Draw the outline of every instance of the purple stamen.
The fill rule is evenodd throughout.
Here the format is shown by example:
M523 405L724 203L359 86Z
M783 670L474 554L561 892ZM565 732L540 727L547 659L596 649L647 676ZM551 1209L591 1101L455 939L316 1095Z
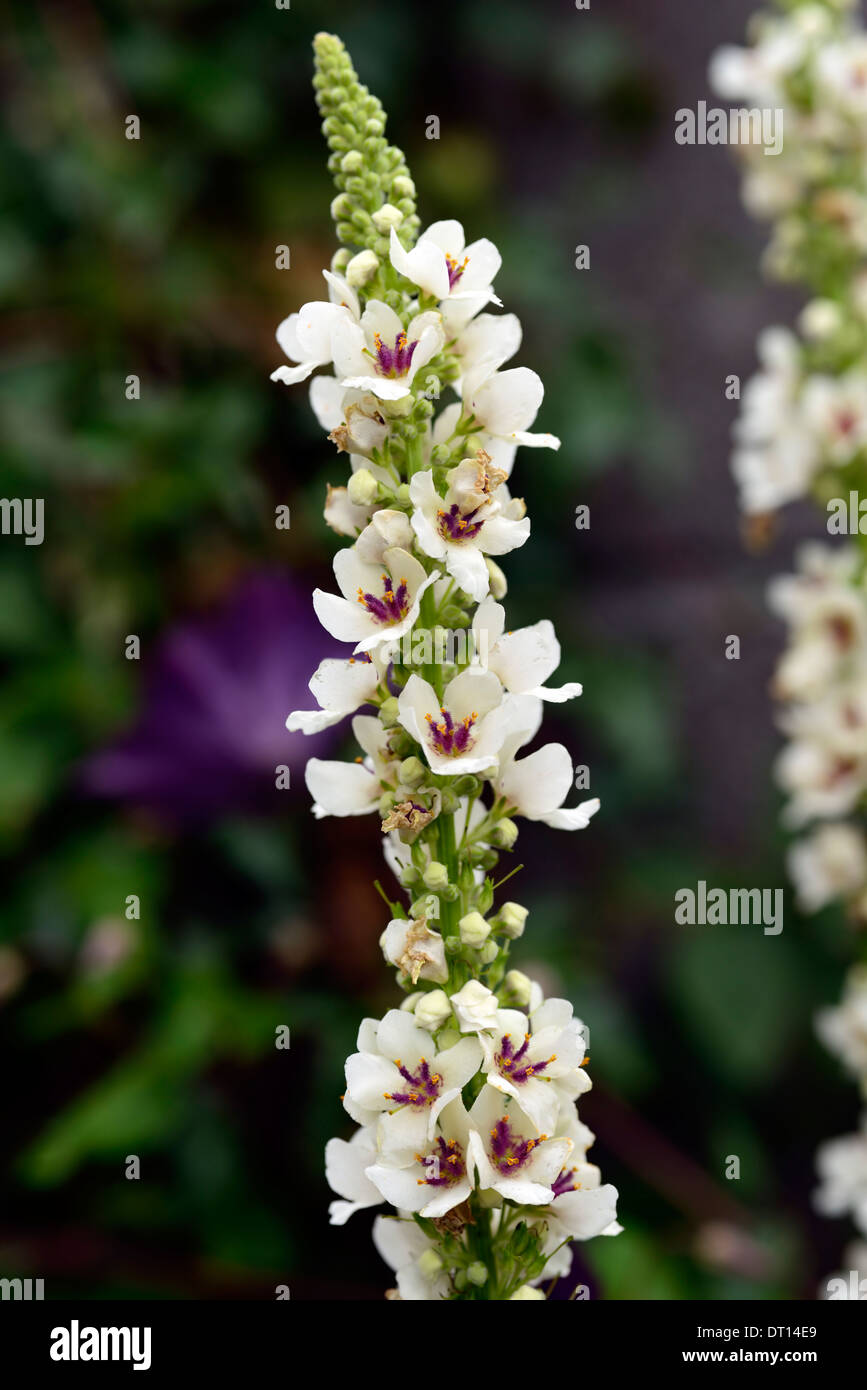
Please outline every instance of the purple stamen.
M540 1135L538 1139L523 1139L513 1133L508 1117L504 1115L490 1132L490 1157L493 1165L502 1175L508 1175L524 1165L537 1145L546 1139L547 1135Z
M447 540L454 541L474 540L481 530L484 523L483 520L474 521L479 509L477 508L465 515L461 514L458 504L452 504L448 510L440 509L437 514L440 534Z
M442 723L436 723L430 714L425 715L428 726L432 747L443 757L456 757L467 751L472 746L471 731L478 717L476 712L464 717L456 726L450 712L443 707L440 711L442 718Z
M365 349L366 354L373 358L379 375L389 378L403 377L409 372L418 339L408 343L406 333L402 331L398 335L393 348L386 345L378 333L374 335L375 354Z
M495 1059L501 1072L514 1083L520 1084L542 1073L550 1063L556 1060L555 1055L548 1059L525 1065L521 1065L528 1050L531 1036L528 1032L525 1036L521 1047L515 1050L509 1034L504 1035L501 1041L501 1048Z
M399 1061L394 1062L401 1075L413 1089L406 1092L385 1093L385 1099L392 1101L398 1106L407 1105L418 1107L427 1107L438 1098L443 1077L437 1073L431 1073L426 1059L421 1058L418 1071L415 1076Z
M379 623L388 624L398 622L405 617L410 605L406 579L401 579L396 592L393 587L393 582L388 574L382 575L383 597L379 598L375 595L365 592L359 587L357 591L358 602L364 606L372 617Z
M462 262L458 263L455 258L445 252L445 258L447 266L449 281L449 289L452 290L461 278L468 263L468 257L464 257Z
M434 1151L426 1155L416 1155L416 1160L421 1163L427 1176L417 1180L418 1184L436 1187L448 1187L463 1178L466 1172L463 1152L456 1140L446 1141L439 1135L435 1141Z
M563 1169L552 1184L551 1184L555 1199L566 1192L580 1190L580 1183L574 1182L574 1176L578 1169L574 1167L570 1169Z

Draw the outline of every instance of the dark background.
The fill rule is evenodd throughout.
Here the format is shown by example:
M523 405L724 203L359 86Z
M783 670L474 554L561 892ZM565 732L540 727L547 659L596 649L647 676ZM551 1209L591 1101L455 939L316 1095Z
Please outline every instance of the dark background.
M520 452L515 479L534 521L532 543L510 558L509 626L552 617L564 649L562 678L584 681L583 699L552 710L545 730L588 766L603 811L574 838L523 822L510 892L533 910L516 962L574 1001L591 1029L595 1088L580 1111L599 1137L592 1155L620 1190L624 1235L583 1247L580 1271L605 1298L808 1298L839 1261L846 1228L811 1214L812 1155L819 1140L851 1127L855 1096L812 1037L814 1009L835 998L852 943L838 911L800 920L787 893L785 930L674 926L674 891L688 885L781 887L785 878L770 769L776 744L766 687L783 634L763 609L765 579L787 567L810 516L792 508L764 555L743 549L728 463L727 374L750 374L758 329L791 318L798 300L762 285L758 262L765 235L740 211L737 174L725 149L677 146L673 112L707 97L706 61L718 43L743 41L747 0L593 0L589 13L560 2L306 3L30 3L13 3L4 46L2 293L3 496L45 497L45 544L5 536L0 547L0 879L0 1016L4 1082L0 1274L45 1277L47 1296L259 1298L288 1283L294 1298L379 1298L390 1277L369 1243L370 1214L329 1229L321 1148L331 1134L350 1132L337 1097L359 1019L398 998L377 946L384 910L370 883L382 871L376 820L313 822L301 770L313 746L282 728L287 712L310 704L305 681L331 645L309 609L336 543L320 519L325 480L343 476L299 389L271 385L277 321L323 289L320 273L334 249L324 151L310 86L313 32L334 29L383 103L418 186L422 223L453 216L504 253L497 290L525 324L520 361L540 371L548 391L538 427L562 436L561 452ZM274 766L291 766L292 791L274 791ZM291 530L274 529L274 507L291 506ZM124 399L127 374L141 376L141 401ZM741 661L724 659L726 635L741 637ZM577 244L590 245L590 271L573 269ZM277 1025L292 1028L291 1051L274 1049ZM590 504L590 531L574 529L577 504ZM124 139L126 115L141 117L141 140ZM291 247L291 271L275 270L277 244ZM127 635L141 637L141 661L124 659ZM425 140L427 115L440 116L441 139ZM347 750L343 729L314 749ZM123 1176L130 1154L141 1157L140 1181ZM140 896L140 920L125 919L127 895ZM740 1180L725 1180L727 1155L740 1157Z

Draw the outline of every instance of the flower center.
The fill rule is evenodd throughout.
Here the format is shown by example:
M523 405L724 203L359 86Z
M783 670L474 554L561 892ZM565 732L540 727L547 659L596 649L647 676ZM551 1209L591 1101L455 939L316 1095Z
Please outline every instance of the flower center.
M377 622L384 624L396 623L405 617L410 605L409 594L406 579L401 577L397 590L394 590L393 581L388 574L382 574L383 595L382 597L363 591L360 586L357 591L357 600Z
M384 1098L398 1106L409 1105L417 1108L428 1107L438 1097L443 1077L438 1073L432 1073L425 1058L421 1058L415 1075L396 1058L394 1063L401 1075L408 1084L408 1090L394 1093L384 1093Z
M504 1115L490 1132L490 1157L492 1164L501 1174L506 1175L523 1166L538 1143L548 1138L544 1133L537 1138L523 1139L512 1131L508 1117Z
M501 1048L495 1059L501 1073L514 1084L521 1084L540 1074L557 1059L555 1054L546 1060L526 1064L525 1059L531 1038L531 1034L527 1033L521 1046L515 1051L510 1034L502 1035Z
M846 439L853 434L858 423L858 418L856 414L853 410L844 408L839 411L835 418L835 425L838 433Z
M466 1172L463 1150L456 1140L447 1141L438 1135L432 1151L425 1155L415 1154L416 1161L421 1163L425 1171L425 1177L417 1179L418 1185L428 1185L434 1187L449 1187L463 1178Z
M464 515L457 504L453 503L448 510L439 509L437 513L439 533L448 541L461 541L472 540L476 538L484 525L484 520L474 520L478 513L478 508Z
M464 717L457 725L448 710L442 707L440 711L442 722L436 723L432 715L426 713L425 718L427 722L432 746L441 756L456 757L466 752L472 745L471 731L478 717L476 712Z
M402 331L398 335L392 348L384 343L379 332L374 335L375 352L371 353L365 348L365 353L373 359L379 375L389 378L403 377L410 369L418 339L408 343L406 333Z
M447 253L445 253L445 257L449 279L449 289L452 290L462 277L468 263L469 258L465 256L462 262L458 263L456 259Z

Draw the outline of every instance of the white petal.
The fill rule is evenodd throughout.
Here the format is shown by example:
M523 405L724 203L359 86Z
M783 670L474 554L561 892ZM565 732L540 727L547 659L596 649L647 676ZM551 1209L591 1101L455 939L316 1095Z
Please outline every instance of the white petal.
M599 810L600 802L598 797L581 803L575 808L559 808L538 818L554 829L573 830L586 828L593 815Z
M376 807L381 791L377 779L372 772L361 764L313 759L308 760L305 770L305 780L309 791L321 813L339 817L366 814Z
M535 418L544 395L544 387L538 375L528 368L521 367L494 374L475 390L467 403L468 407L485 428L494 434L509 438L517 431L525 431Z
M390 260L395 269L402 275L438 300L445 298L449 290L449 275L443 251L431 240L420 240L409 253L403 247L393 227L390 234Z

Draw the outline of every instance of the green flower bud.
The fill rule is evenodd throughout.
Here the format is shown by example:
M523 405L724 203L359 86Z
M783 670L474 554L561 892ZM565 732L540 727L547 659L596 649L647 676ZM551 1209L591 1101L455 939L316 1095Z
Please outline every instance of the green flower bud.
M510 939L519 939L523 934L528 913L528 909L514 902L509 901L502 905L494 921L494 928Z
M347 489L349 500L352 504L364 508L372 506L377 500L379 493L379 484L373 474L367 468L363 467L353 473L348 480Z
M335 274L344 275L347 266L351 258L351 254L347 248L341 247L333 255L331 261L331 269Z
M499 953L499 948L494 941L487 941L482 947L478 953L479 960L482 965L491 965L496 960Z
M488 911L493 904L494 890L493 885L490 879L486 879L479 889L476 896L476 903L478 910L484 913Z
M488 1278L488 1271L486 1267L483 1263L476 1261L468 1267L466 1272L468 1281L475 1286L480 1287L484 1285Z
M402 887L410 891L417 888L421 882L421 876L417 868L410 864L400 871L399 880Z
M502 1002L519 1007L527 1007L530 1003L532 984L531 980L523 972L516 970L510 970L506 975L501 989L499 993Z
M441 796L441 811L443 814L452 815L458 811L460 803L459 796L450 788L448 787L443 789Z
M393 755L407 760L415 745L410 735L403 729L395 726L389 737L389 747Z
M433 894L428 894L413 901L410 908L410 915L415 921L423 917L435 919L438 912L438 903L436 898Z
M462 797L465 796L477 795L481 789L481 783L480 779L471 774L465 774L456 779L454 786L454 790L457 795Z
M332 218L336 221L350 217L352 210L352 199L345 193L339 193L332 201L330 207Z
M512 819L504 818L495 825L490 836L491 844L501 849L510 850L514 847L518 837L518 828Z
M476 844L469 847L468 856L470 861L474 866L483 868L487 870L495 867L498 861L498 856L495 851L481 844Z
M415 185L411 177L407 175L399 175L392 180L391 187L391 195L398 198L414 199L416 191Z
M402 761L398 770L399 781L402 785L411 789L416 788L422 784L428 777L427 769L417 756L412 755Z
M432 1032L440 1028L451 1016L452 1011L449 998L441 988L428 992L422 993L414 1008L415 1017L420 1027Z
M413 1012L420 1000L426 997L424 991L416 991L408 995L401 1001L399 1007L402 1011Z
M392 791L386 791L381 796L379 800L378 807L381 818L385 819L390 813L396 803L396 794Z
M433 892L440 893L448 886L449 880L447 867L440 862L434 860L428 864L422 875L426 887Z
M363 168L363 158L359 150L354 149L347 152L340 161L340 168L343 173L348 174L356 174Z
M485 943L491 931L491 925L476 911L472 911L461 918L458 924L461 942L465 945L474 948L479 948Z
M390 203L386 203L372 214L372 222L378 231L387 233L392 227L397 228L402 224L405 215Z
M426 1249L417 1260L417 1266L420 1272L425 1279L432 1281L438 1276L442 1268L442 1263L438 1254L434 1249Z
M528 1284L524 1284L511 1296L510 1301L545 1301L546 1296L543 1291Z
M391 728L396 726L398 721L399 707L397 698L393 696L388 696L381 704L379 710L379 715L380 721L385 728Z
M380 262L374 252L368 249L360 252L349 261L346 270L346 279L348 284L355 288L363 286L369 282L377 272Z

